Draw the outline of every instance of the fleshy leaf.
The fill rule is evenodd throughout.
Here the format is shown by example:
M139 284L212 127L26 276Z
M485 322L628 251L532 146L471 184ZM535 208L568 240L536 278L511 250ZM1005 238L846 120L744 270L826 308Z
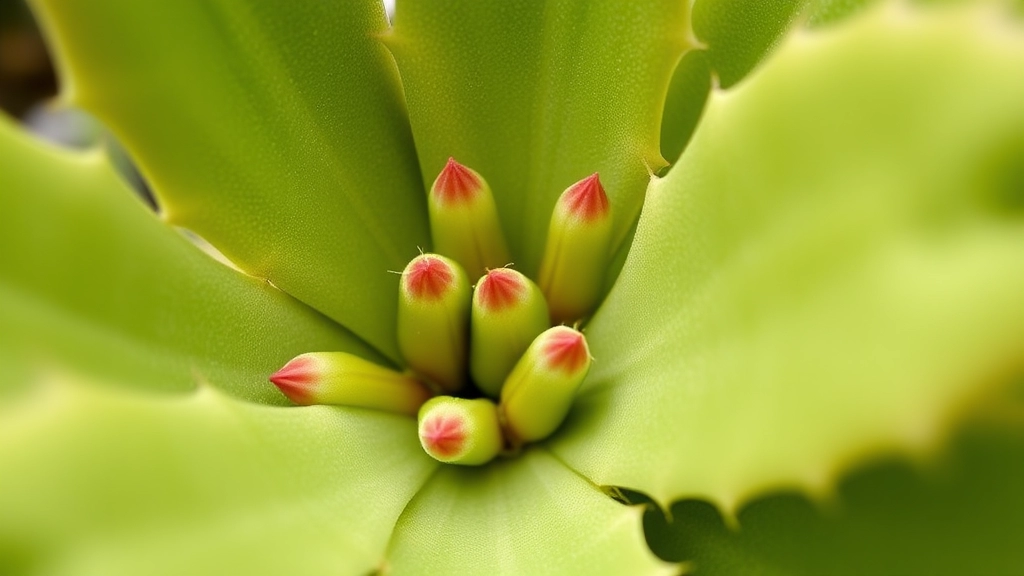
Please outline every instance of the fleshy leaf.
M674 159L678 158L691 137L703 111L711 89L712 80L706 50L691 50L680 60L672 77L666 99L662 123L660 147L664 157Z
M159 4L122 0L89 1L39 0L35 5L63 68L63 96L103 120L132 153L154 190L168 222L196 231L248 273L262 277L346 326L393 358L398 358L394 332L397 279L386 271L401 269L417 248L428 244L424 195L393 59L374 37L388 26L381 3L365 0L337 3L310 1L254 4L237 0L180 0Z
M0 549L0 573L137 575L142 574L286 574L363 575L379 566L394 524L405 505L435 467L416 442L415 421L406 417L356 409L319 407L301 408L266 407L232 400L208 387L188 396L170 397L117 392L78 383L66 385L60 380L0 412Z
M663 505L682 497L706 497L729 511L749 496L782 486L826 491L837 473L864 456L933 445L968 402L1024 367L1024 220L1021 169L1024 152L1024 34L986 12L944 11L919 17L898 6L825 31L796 35L757 73L728 93L714 93L699 129L670 174L652 184L631 252L619 281L588 329L595 366L553 451L598 484L623 486L647 493Z
M739 532L727 527L713 507L700 501L679 502L672 506L672 524L668 524L659 510L651 509L645 515L645 531L653 549L667 558L692 562L695 574L702 576L745 574L808 575L918 574L932 576L974 574L1018 574L1024 572L1024 558L1020 546L1020 534L1024 533L1024 432L1019 404L1016 423L1011 431L1004 424L975 426L959 435L948 458L913 469L904 462L880 463L843 480L834 496L825 502L814 502L795 494L778 495L753 502L738 514Z
M481 468L446 466L439 469L407 507L398 522L383 573L397 576L446 574L534 575L563 574L614 575L675 574L679 568L658 561L645 545L640 528L641 508L621 506L542 449L532 449L518 457Z
M162 222L126 187L100 152L80 153L57 150L22 133L5 118L0 118L0 209L4 222L0 229L0 348L4 377L0 379L0 390L31 380L26 376L59 363L98 378L164 389L191 390L198 380L211 382L236 395L261 402L287 402L265 378L292 356L312 350L345 350L376 359L370 348L323 316L262 281L245 276L211 259ZM10 377L11 370L18 370L23 377Z
M616 245L621 243L639 211L649 172L664 165L658 146L661 110L674 64L689 45L689 3L673 0L627 3L597 3L586 0L553 3L533 2L456 2L419 0L398 5L394 28L386 38L401 71L425 184L429 186L451 155L481 173L492 187L517 269L535 278L554 202L566 187L598 171L616 212Z
M707 53L708 62L717 74L719 86L726 89L741 80L759 63L788 28L808 0L695 0L693 11L693 26L695 35L708 46Z
M807 25L812 26L820 26L838 22L864 9L879 0L809 0L807 8Z

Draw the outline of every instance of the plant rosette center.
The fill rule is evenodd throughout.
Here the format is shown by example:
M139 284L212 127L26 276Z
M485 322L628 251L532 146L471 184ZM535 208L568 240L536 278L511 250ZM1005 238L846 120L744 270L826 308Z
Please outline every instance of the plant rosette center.
M611 255L612 217L609 201L596 172L564 190L552 213L545 249L536 282L513 268L490 187L480 174L450 158L429 191L428 204L433 243L437 253L421 253L401 273L398 297L397 333L399 349L408 369L400 372L343 352L311 352L296 357L269 378L291 401L303 405L328 404L376 409L418 417L418 436L425 452L440 462L465 465L483 465L499 455L514 456L523 444L542 440L557 430L571 408L574 397L590 369L591 359L586 337L577 327L597 308Z

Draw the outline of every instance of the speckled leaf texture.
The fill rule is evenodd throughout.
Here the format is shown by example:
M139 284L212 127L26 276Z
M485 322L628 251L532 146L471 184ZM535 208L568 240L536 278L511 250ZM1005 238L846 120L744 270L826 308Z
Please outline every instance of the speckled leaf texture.
M650 2L402 1L392 28L373 0L336 3L179 0L170 2L34 0L62 74L62 100L95 114L122 142L155 191L160 210L154 214L120 181L102 152L72 153L41 144L0 118L0 574L334 574L338 575L746 574L1019 572L1021 423L1024 318L1024 27L993 2L954 7L895 2L707 0ZM413 419L353 408L292 406L265 378L302 351L343 350L395 367L396 270L429 244L424 191L450 155L481 172L493 189L517 269L536 273L553 202L568 184L599 171L615 210L618 258L610 267L607 299L584 327L595 363L565 424L550 438L478 469L439 465L420 450ZM232 261L230 268L201 253L176 227L199 233Z
M5 167L0 173L0 210L5 222L0 228L0 306L5 326L0 332L0 353L5 367L21 376L0 378L0 395L24 387L30 376L56 363L102 380L165 390L190 390L203 381L245 399L266 403L285 403L283 396L266 385L266 375L293 356L309 349L337 349L372 356L373 352L352 335L313 310L262 281L238 273L214 261L157 218L118 177L102 152L72 153L37 142L5 118L0 118L0 153Z
M419 246L427 247L426 207L397 74L390 56L376 38L388 25L381 4L366 0L335 4L308 0L278 4L231 0L148 3L119 0L86 3L62 0L35 1L63 68L63 99L92 113L107 124L136 159L155 192L166 220L202 235L246 272L265 279L344 325L392 358L398 359L394 330L396 278L386 271L401 269Z
M554 200L571 184L598 171L616 214L616 244L624 239L639 210L650 171L665 166L658 145L662 100L675 64L689 44L689 4L674 0L624 3L583 0L544 3L520 0L495 4L467 1L428 0L399 3L394 28L384 39L396 58L409 102L410 117L425 182L430 185L450 155L480 172L493 188L516 267L529 275L537 274Z
M925 450L935 445L971 403L1024 369L1024 226L1020 192L1024 139L1024 35L988 10L916 12L895 5L829 30L794 34L756 73L730 91L714 93L694 138L668 176L652 181L632 250L619 281L588 329L596 363L564 436L555 441L553 451L598 484L625 486L648 494L664 505L683 497L704 497L730 512L751 497L780 487L827 492L849 464L873 453Z
M716 508L704 501L686 500L673 504L670 523L656 507L645 515L645 530L652 548L667 559L688 561L695 575L814 575L915 574L935 576L1020 574L1024 568L1019 536L1024 530L1024 458L1024 394L1014 399L1001 398L976 414L940 456L909 461L901 455L874 462L843 478L827 498L812 498L799 491L789 491L756 500L738 513L739 530L725 523Z
M16 574L324 574L364 574L379 567L396 518L436 464L421 452L412 420L355 409L266 407L233 400L210 388L170 398L103 391L67 376L55 376L31 397L0 410L0 459L5 471L0 480L0 539L5 543L0 558Z

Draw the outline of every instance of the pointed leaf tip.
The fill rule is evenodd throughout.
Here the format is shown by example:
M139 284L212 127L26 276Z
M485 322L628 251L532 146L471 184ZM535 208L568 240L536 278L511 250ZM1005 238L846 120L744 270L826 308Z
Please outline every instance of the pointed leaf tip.
M449 392L453 392L461 388L467 379L465 365L468 352L469 325L471 300L470 285L465 273L456 261L435 254L422 254L411 261L404 271L399 294L397 316L397 330L399 349L405 362L418 374Z
M498 311L509 308L524 298L528 291L528 286L521 274L506 268L489 270L478 284L476 289L479 305L487 311Z
M599 174L595 173L571 186L565 191L560 199L560 203L569 215L584 221L590 221L607 216L610 210L609 200L599 178Z
M333 405L367 408L413 416L430 397L430 391L421 381L409 375L381 366L352 354L341 352L314 352L297 356L269 378L290 400L300 405Z
M448 290L452 287L456 274L451 265L442 259L430 254L424 254L411 261L402 277L403 288L412 298L426 300L437 300L443 297Z
M550 368L560 370L568 374L575 374L589 367L589 350L583 334L569 327L561 326L553 328L546 333L541 348L541 352L546 364Z
M501 390L501 404L507 436L513 445L537 441L548 437L561 425L571 406L577 391L588 373L591 361L586 341L583 334L567 326L556 326L545 331L536 338L508 376Z
M421 444L426 453L441 462L464 465L479 465L490 461L503 449L504 443L496 405L488 399L465 399L439 395L424 404L419 413L418 431Z
M601 299L606 272L611 261L613 222L609 200L600 182L598 174L594 174L570 186L562 193L552 213L544 253L538 278L538 284L546 296L553 322L572 322L583 318L594 311Z
M542 292L531 280L518 271L508 268L492 269L478 282L474 293L471 314L470 372L474 381L482 392L492 397L497 397L506 378L516 363L537 336L549 326L549 311Z
M294 403L302 405L309 405L313 403L310 389L318 379L317 361L309 356L301 355L291 360L269 377L270 381L287 397Z
M425 448L429 453L448 458L452 457L462 451L466 438L463 420L455 415L441 413L424 419L421 429L420 436Z
M428 196L428 211L434 248L436 252L452 258L474 277L483 273L485 269L501 267L509 261L509 253L502 229L492 191L484 178L477 172L450 158L435 181Z
M436 199L444 203L459 203L471 200L481 189L481 179L477 173L456 161L453 157L449 157L448 161L434 183L431 193Z

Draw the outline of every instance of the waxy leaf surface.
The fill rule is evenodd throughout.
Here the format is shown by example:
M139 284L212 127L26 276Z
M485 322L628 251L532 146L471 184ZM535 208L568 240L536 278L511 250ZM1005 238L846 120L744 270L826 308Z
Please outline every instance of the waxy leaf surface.
M659 510L651 508L645 516L645 531L653 549L667 558L691 562L694 574L705 576L744 574L857 576L867 574L893 574L935 576L974 574L1017 574L1024 571L1019 535L1024 531L1024 458L1024 404L1016 403L1014 422L977 422L959 434L944 457L917 463L887 461L858 471L838 484L835 494L823 501L813 501L800 494L786 493L757 500L744 507L738 515L739 531L726 525L712 505L697 501L678 502L671 507L672 522L668 524Z
M310 1L254 4L237 0L185 0L155 4L123 0L89 1L41 0L35 5L63 68L63 97L99 117L122 141L152 185L166 218L203 236L246 272L265 279L348 327L393 359L398 359L394 331L396 278L386 271L399 269L428 241L424 195L396 71L389 53L375 38L388 26L381 4L367 0L339 4Z
M662 103L674 65L688 46L689 4L677 1L603 3L586 0L548 3L521 1L493 3L432 1L401 2L386 42L396 57L409 103L409 112L426 186L433 181L450 155L481 173L492 186L516 267L530 276L536 275L554 202L566 187L598 171L616 212L616 245L621 243L639 211L649 172L664 165L658 146Z
M245 574L363 575L378 568L399 513L437 464L420 450L412 419L356 409L267 407L233 400L208 387L191 394L172 397L95 388L67 377L49 379L34 395L0 408L0 555L0 566L6 574L202 575Z
M725 88L733 86L749 73L770 50L782 35L793 23L808 0L777 0L769 2L754 0L695 0L693 11L693 27L695 36L707 47L707 58L717 77L719 86Z
M761 69L731 91L714 93L698 131L669 175L652 183L634 244L619 281L587 331L596 363L563 435L554 441L553 451L598 484L626 486L647 493L663 505L682 497L707 498L729 511L751 495L784 486L824 492L850 463L869 453L931 447L972 400L1024 368L1024 222L1020 168L1024 154L1024 33L986 12L945 11L919 17L898 6L822 32L794 35Z
M0 338L4 371L14 373L0 379L0 391L34 380L34 375L58 367L74 369L109 382L163 389L190 390L199 382L208 382L237 396L261 402L286 403L285 398L266 382L266 376L296 354L312 350L344 350L375 357L362 342L314 310L257 279L248 277L213 260L152 214L119 178L101 152L77 153L60 150L34 140L5 118L0 118L0 154L5 162L0 174L0 212L5 220L0 230L0 312L3 323Z
M641 508L621 505L542 449L531 449L514 459L496 462L485 468L446 466L439 469L403 512L388 552L387 574L404 575L549 575L576 574L601 575L675 575L679 569L658 560L645 545L640 527Z

